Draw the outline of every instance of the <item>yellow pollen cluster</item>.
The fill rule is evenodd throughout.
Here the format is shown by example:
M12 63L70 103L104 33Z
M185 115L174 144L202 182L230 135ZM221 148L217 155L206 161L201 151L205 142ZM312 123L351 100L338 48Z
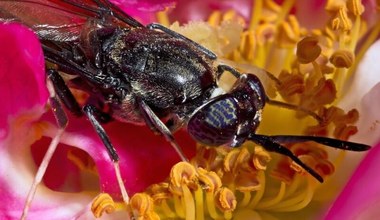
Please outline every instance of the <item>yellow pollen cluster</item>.
M275 168L267 170L267 166L272 159L269 153L259 146L246 144L242 147L237 149L225 148L209 148L205 146L198 146L198 154L189 162L180 162L173 166L167 181L152 185L143 193L133 195L127 208L121 203L115 203L108 194L101 194L93 201L92 210L95 216L99 217L103 214L123 210L128 212L136 219L195 219L199 220L208 219L231 219L235 216L243 216L242 220L247 218L245 212L249 210L259 216L260 212L267 211L288 212L302 209L310 202L317 184L316 180L309 176L301 169L286 158L280 160ZM310 145L306 153L304 147L295 145L292 150L298 155L302 161L309 164L323 176L331 175L334 168L327 158L327 153L320 148ZM273 193L273 183L276 183L277 192Z

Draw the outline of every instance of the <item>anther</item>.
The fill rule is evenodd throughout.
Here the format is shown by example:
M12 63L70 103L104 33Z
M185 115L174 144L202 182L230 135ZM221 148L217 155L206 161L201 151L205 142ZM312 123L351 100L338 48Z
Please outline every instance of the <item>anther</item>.
M257 170L266 170L268 162L271 160L270 154L260 146L256 146L254 150L253 162L254 166Z
M109 194L105 193L101 193L96 197L94 199L91 206L91 210L95 218L100 218L104 213L109 214L114 212L116 208L115 209L115 204L112 198Z
M212 171L208 171L202 168L198 168L197 170L199 175L199 180L204 186L204 190L207 192L214 192L214 191L222 186L222 182L220 178L216 173Z
M130 203L131 209L133 210L133 214L136 219L142 219L157 220L161 218L154 211L154 205L153 200L150 196L145 193L137 193L131 198Z
M355 60L355 56L351 51L345 50L336 50L332 55L329 60L335 67L340 68L350 68L353 64Z
M318 44L318 40L317 37L311 36L310 37L306 37L297 43L297 53L296 51L297 57L299 62L303 64L309 63L316 60L320 55L321 53L321 48Z
M236 207L237 201L235 196L233 192L229 189L225 187L223 187L218 190L215 195L216 199L216 204L219 209L224 212L227 211L233 211Z

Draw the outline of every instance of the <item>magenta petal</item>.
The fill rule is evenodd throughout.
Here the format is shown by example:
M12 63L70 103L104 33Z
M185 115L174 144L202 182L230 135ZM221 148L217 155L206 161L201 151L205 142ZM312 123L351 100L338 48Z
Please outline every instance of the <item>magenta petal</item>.
M139 1L131 0L111 0L111 2L118 6L118 7L131 16L137 19L141 22L145 24L154 22L156 19L155 12L162 11L166 9L164 8L170 8L174 7L177 2L177 0L143 0Z
M116 122L117 121L104 125L105 129L117 151L120 158L120 167L125 186L129 194L133 195L134 193L144 191L149 185L163 181L169 174L171 167L181 160L168 142L163 137L155 135L150 129L145 126L138 126L131 124ZM88 153L95 163L98 172L101 191L109 193L116 198L120 198L120 190L116 180L113 164L103 144L89 122L83 118L78 118L70 117L68 130L62 138L61 143L71 146L80 148ZM188 158L190 158L195 155L195 143L185 132L181 131L175 135L177 141L184 151ZM60 165L50 164L53 167Z
M237 0L233 1L227 0L195 0L191 1L183 0L179 0L177 5L175 9L173 9L170 15L172 21L178 21L182 23L186 23L190 21L206 21L209 15L213 12L219 10L224 12L232 9L236 11L240 15L244 17L249 22L252 5L252 1L248 0Z
M379 173L380 161L380 143L377 146L370 150L355 172L346 186L330 209L324 220L346 219L344 220L365 219L377 219L380 214L380 177Z
M314 0L310 1L296 1L295 4L295 13L301 25L310 28L310 29L315 28L323 27L327 22L329 18L329 16L325 9L326 3L326 1L318 0ZM315 17L319 17L316 20ZM309 16L312 15L314 16Z
M2 104L0 111L0 139L6 136L8 127L7 122L10 116L12 116L16 114L21 110L29 109L37 105L43 105L47 102L48 94L45 85L44 60L43 54L40 43L33 32L19 24L14 23L10 24L6 24L0 23L0 30L0 97Z
M115 4L126 8L130 7L130 11L134 10L137 11L143 11L156 12L160 10L164 10L166 6L167 7L172 7L176 4L177 0L138 0L140 1L132 0L110 0Z

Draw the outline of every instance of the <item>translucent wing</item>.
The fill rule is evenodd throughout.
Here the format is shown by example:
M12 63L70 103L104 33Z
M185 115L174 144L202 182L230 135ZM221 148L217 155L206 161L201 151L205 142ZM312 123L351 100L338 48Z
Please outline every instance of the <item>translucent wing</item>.
M0 0L0 21L15 21L20 22L28 26L35 31L38 36L42 39L57 41L72 41L78 39L82 29L88 20L97 20L97 23L106 26L142 26L140 23L107 1L103 0L86 0L82 1L76 0L15 0Z

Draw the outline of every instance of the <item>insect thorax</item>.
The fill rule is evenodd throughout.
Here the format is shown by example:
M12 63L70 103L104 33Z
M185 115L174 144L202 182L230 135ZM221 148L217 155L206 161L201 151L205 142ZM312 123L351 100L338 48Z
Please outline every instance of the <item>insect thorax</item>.
M215 80L215 71L213 65L213 60L209 59L193 45L162 32L145 28L138 28L130 30L119 30L103 44L104 59L107 64L106 69L110 74L122 80L128 86L128 100L121 99L122 104L126 106L132 102L133 98L140 98L150 106L158 115L163 117L167 116L167 112L172 113L179 106L184 105L188 106L192 103L199 105L203 103L198 99L206 99L205 94L209 95L211 90L216 87Z

